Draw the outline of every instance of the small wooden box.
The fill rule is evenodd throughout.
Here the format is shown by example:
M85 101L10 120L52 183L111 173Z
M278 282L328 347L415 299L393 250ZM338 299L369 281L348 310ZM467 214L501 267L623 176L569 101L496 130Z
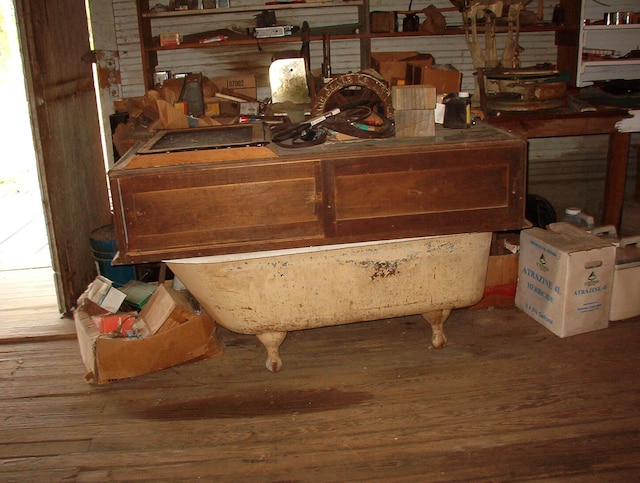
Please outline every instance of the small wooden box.
M390 12L375 11L370 13L370 28L372 33L388 33L396 31L397 20L397 16L396 12L388 11Z

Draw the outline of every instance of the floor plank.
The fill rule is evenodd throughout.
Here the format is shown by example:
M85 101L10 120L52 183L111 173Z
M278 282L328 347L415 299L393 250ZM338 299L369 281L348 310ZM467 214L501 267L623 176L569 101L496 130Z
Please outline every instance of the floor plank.
M60 338L75 338L75 332L72 319L62 317L58 306L42 204L39 193L35 174L20 173L15 179L0 179L0 209L3 214L3 222L0 228L0 342Z
M0 411L4 416L0 444L0 480L31 480L46 477L84 481L108 480L311 481L634 481L640 476L640 380L639 376L640 318L611 324L608 329L561 340L514 307L481 311L455 310L446 326L450 343L442 350L428 350L430 330L421 317L408 317L289 333L282 349L284 368L276 375L264 369L265 352L254 337L220 330L226 349L222 356L103 386L87 384L76 341L68 340L0 345Z
M53 278L53 273L51 267L37 268L0 271L0 343L38 339L67 338L75 338L75 330L72 318L62 316L59 311Z

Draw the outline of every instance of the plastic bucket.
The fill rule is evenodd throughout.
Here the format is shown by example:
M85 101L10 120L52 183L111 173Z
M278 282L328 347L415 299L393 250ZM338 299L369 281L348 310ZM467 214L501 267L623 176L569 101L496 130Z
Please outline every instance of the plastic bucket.
M91 232L90 240L92 248L93 255L99 274L107 278L113 282L114 286L119 287L136 278L135 273L135 267L132 265L112 265L112 261L118 251L114 225L106 225Z

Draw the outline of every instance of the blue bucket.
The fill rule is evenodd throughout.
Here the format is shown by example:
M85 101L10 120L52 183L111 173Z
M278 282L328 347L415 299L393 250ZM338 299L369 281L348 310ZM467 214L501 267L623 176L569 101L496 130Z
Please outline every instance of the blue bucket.
M112 261L118 250L114 226L112 225L106 225L91 232L90 240L94 259L96 263L99 274L105 277L113 282L114 286L119 287L136 278L134 265L112 265Z

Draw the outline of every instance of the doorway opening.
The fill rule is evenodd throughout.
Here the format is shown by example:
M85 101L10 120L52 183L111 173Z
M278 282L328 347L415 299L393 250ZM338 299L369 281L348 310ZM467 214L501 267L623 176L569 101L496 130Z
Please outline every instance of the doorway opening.
M0 209L3 214L0 236L0 310L1 316L0 334L7 330L14 333L21 330L21 324L28 320L27 325L57 323L60 317L41 193L22 64L22 58L19 46L14 2L0 2L0 91L3 101L3 113L0 117L0 136L4 153L0 160Z

